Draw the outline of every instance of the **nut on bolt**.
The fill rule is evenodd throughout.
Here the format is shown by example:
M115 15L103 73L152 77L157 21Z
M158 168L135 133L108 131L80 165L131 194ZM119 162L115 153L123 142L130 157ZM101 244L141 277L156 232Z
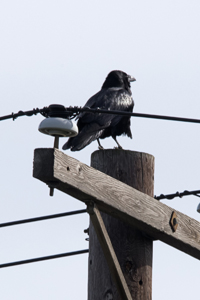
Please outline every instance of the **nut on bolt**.
M177 216L175 212L176 211L173 211L171 216L170 223L172 230L175 232L178 226Z

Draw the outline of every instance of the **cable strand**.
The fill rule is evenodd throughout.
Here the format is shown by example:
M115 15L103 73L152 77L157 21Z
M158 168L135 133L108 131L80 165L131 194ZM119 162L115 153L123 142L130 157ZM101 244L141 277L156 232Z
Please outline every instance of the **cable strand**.
M93 113L97 113L112 114L128 116L133 117L138 117L156 119L172 121L186 122L193 123L199 123L200 125L200 119L187 118L170 116L158 115L150 114L138 113L134 113L121 111L111 110L107 110L98 108L94 109L87 107L76 107L78 106L73 107L69 106L71 107L66 107L65 109L69 114L69 118L72 119L79 115L82 112ZM49 109L48 107L45 107L41 109L37 108L32 110L26 111L20 111L17 113L12 113L12 114L0 117L0 121L2 121L8 119L13 119L13 121L17 118L23 116L30 116L28 117L35 115L39 113L44 117L48 117Z
M88 211L85 209L81 210L74 211L68 212L67 212L56 214L44 216L32 218L20 220L14 221L3 223L0 224L0 227L6 227L16 225L27 223L29 223L39 221L50 219L58 218L63 217L64 217L78 214L85 213Z
M185 191L180 193L178 192L172 194L168 194L166 195L160 194L160 196L154 196L155 199L160 200L166 199L171 200L175 198L175 197L179 197L182 198L184 196L194 195L195 196L200 197L200 195L197 194L200 194L200 190L196 190L192 191L185 190Z
M8 263L0 264L0 268L3 268L15 266L24 264L33 263L41 261L49 260L54 259L70 256L71 256L87 253L90 251L88 249L82 250L72 252L64 253L53 255L47 256L36 258L19 261L13 262Z

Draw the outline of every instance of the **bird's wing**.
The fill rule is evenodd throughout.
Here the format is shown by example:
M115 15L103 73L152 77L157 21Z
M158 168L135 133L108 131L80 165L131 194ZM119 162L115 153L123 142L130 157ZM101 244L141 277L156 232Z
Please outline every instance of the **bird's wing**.
M125 89L117 88L106 88L108 89L103 89L88 100L84 107L97 108L108 110L132 111L134 103L130 93L128 93ZM113 122L118 123L118 122L121 117L120 115L116 115L99 113L93 113L83 112L85 113L81 113L78 117L79 121L78 120L78 125L82 125L81 128L85 124L94 122L97 123L100 127L105 128L111 124L111 122Z

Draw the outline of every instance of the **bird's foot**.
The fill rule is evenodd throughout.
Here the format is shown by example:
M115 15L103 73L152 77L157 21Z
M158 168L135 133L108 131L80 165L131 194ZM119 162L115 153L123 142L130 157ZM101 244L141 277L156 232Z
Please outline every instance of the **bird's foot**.
M104 148L102 146L98 146L99 151L100 150L104 150Z
M116 147L113 148L115 149L119 149L117 150L122 149L122 150L124 149L120 146Z
M99 140L99 138L97 138L98 146L99 144L98 149L100 150L104 150L104 149Z

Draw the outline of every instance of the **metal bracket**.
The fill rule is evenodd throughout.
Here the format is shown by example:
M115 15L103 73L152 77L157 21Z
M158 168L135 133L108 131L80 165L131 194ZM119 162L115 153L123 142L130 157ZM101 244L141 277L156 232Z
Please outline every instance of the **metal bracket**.
M100 212L95 204L91 202L89 202L87 207L87 211L90 215L91 220L102 248L104 254L110 270L112 278L115 283L119 293L120 297L120 299L127 300L132 300L132 298L128 287L123 274L116 255L114 250L110 239L106 229L102 218Z
M170 223L172 230L175 232L178 226L177 217L177 216L175 212L176 211L173 211L171 216Z

